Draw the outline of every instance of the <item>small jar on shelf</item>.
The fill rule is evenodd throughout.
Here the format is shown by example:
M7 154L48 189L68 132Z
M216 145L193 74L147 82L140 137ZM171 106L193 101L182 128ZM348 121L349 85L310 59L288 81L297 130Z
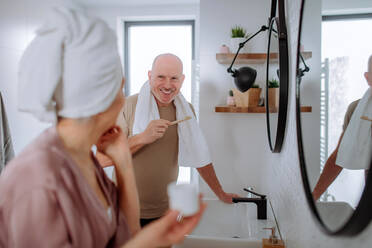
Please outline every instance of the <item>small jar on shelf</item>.
M227 105L230 106L234 106L236 105L235 100L233 95L233 91L231 90L229 90L229 95L227 97Z

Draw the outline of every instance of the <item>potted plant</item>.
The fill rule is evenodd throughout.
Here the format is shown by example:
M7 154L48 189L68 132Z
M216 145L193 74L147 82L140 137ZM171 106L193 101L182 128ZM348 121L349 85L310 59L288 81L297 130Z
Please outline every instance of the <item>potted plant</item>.
M260 85L255 84L248 90L249 94L249 99L248 106L251 107L257 107L259 103L261 91L262 89L258 86Z
M231 52L235 53L238 49L239 48L239 44L245 41L247 37L247 35L246 30L242 27L238 25L235 25L231 30L231 41L230 39L231 45ZM245 52L246 52L246 46L240 51Z
M279 84L278 80L273 78L274 79L269 80L268 83L268 98L269 96L268 103L269 107L272 107L277 108L279 104Z

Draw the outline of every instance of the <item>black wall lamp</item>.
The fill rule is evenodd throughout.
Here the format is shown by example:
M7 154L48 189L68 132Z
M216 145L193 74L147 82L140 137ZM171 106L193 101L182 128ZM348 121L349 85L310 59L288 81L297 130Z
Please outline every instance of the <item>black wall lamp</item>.
M239 44L239 47L236 53L230 66L227 70L227 72L231 74L234 78L234 82L237 88L242 92L244 92L251 88L255 81L257 75L257 71L253 68L249 67L242 67L238 69L232 69L232 68L239 53L246 43L252 39L260 33L269 29L269 27L264 25L253 35L248 38L243 42ZM275 16L276 10L276 0L272 0L271 11L269 21L270 24L272 18Z
M238 69L232 69L232 68L239 53L246 43L252 39L257 35L262 32L268 30L268 26L262 26L260 30L250 37L245 41L239 44L239 47L236 53L230 66L227 70L228 73L231 73L232 77L234 77L234 81L237 88L242 92L244 92L251 88L255 81L257 75L257 71L254 69L250 67L242 67Z
M310 70L310 69L307 64L306 64L304 59L300 51L299 50L298 55L299 57L304 66L304 68L298 68L297 72L297 76L299 81L298 81L300 85L302 77L305 75L305 72L309 72Z

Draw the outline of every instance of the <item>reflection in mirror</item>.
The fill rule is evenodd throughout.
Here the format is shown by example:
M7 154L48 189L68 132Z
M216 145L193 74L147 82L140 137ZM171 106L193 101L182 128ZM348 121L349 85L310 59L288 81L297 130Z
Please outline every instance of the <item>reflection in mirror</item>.
M366 176L371 163L372 143L371 131L372 103L371 89L372 85L372 53L372 33L367 31L372 25L372 15L360 13L370 11L372 4L354 1L352 8L346 9L341 7L337 1L312 1L306 0L304 4L300 42L299 76L298 83L301 106L310 105L313 111L309 113L301 112L302 143L307 174L316 208L323 223L330 232L335 232L344 226L353 214L358 205L365 186Z
M270 23L268 44L266 76L266 103L265 101L266 109L266 116L268 140L271 151L274 153L280 152L284 139L286 123L288 96L288 47L284 1L278 1L278 17L273 18Z
M269 137L272 148L275 143L277 133L278 119L279 95L279 52L278 27L277 20L273 19L270 29L269 36L269 41L268 45L270 50L269 53L269 59L267 75L268 80L267 91L268 89L267 98L267 103L269 111L269 118L268 120L270 128L268 130L270 133Z

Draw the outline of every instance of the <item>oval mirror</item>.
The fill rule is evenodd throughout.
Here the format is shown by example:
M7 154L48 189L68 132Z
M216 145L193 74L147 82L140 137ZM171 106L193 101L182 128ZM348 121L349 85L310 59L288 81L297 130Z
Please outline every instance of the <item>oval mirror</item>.
M369 169L371 165L372 143L371 129L372 125L372 56L368 65L369 58L372 54L372 33L367 31L372 25L372 15L363 13L363 9L367 6L367 2L353 1L347 8L336 1L323 0L319 1L302 0L298 48L296 94L297 126L298 146L301 170L307 199L313 214L327 234L334 235L355 235L366 227L372 216L372 202L370 198L372 194Z
M285 132L287 112L288 94L288 53L287 32L285 18L284 1L278 1L278 17L272 18L269 29L266 76L266 95L265 99L268 140L271 151L276 153L280 152L283 143Z

